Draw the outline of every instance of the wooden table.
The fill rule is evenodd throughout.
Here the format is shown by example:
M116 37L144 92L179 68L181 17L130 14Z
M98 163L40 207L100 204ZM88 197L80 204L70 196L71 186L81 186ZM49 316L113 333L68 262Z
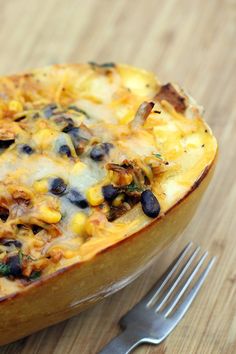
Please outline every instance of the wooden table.
M218 139L220 147L218 166L214 178L194 219L179 241L168 250L156 264L130 286L78 316L0 349L0 353L35 354L82 354L95 353L119 331L117 324L120 317L144 295L173 257L190 238L214 255L218 255L218 261L208 280L188 314L170 337L160 347L143 346L137 349L136 353L195 354L236 354L236 104L236 2L232 0L116 0L49 0L45 1L31 0L0 0L0 71L3 75L58 62L111 61L128 63L155 71L163 82L171 80L178 82L190 92L206 109L206 118Z

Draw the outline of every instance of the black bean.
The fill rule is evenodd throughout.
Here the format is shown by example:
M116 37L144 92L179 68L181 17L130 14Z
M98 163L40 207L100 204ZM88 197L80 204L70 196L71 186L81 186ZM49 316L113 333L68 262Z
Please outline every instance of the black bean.
M80 128L72 126L73 125L68 124L63 130L64 133L68 133L70 136L76 152L79 156L82 151L83 153L83 148L81 152L81 143L83 140L83 138L81 138L81 133Z
M119 192L119 188L113 186L113 185L110 184L102 187L102 192L105 200L107 201L111 201L117 196Z
M15 142L15 141L14 139L11 139L7 140L0 140L0 149L5 149L7 148Z
M141 195L141 203L143 211L146 215L152 218L154 218L158 216L160 212L160 205L157 199L151 190L145 190Z
M26 144L21 147L21 151L26 154L30 155L34 153L34 149L28 145Z
M78 127L74 127L74 126L67 125L63 130L63 132L67 133L71 136L73 143L77 144L81 139L84 140L89 140L91 137L91 135L89 134L84 130Z
M43 111L46 118L50 118L54 113L54 110L58 108L57 104L52 103L45 107Z
M102 161L104 159L106 152L105 154L105 150L103 146L101 145L97 145L95 146L94 146L90 152L90 158L94 160L95 161Z
M89 131L87 127L83 126L79 127L75 127L71 124L69 123L62 131L69 134L71 137L74 144L76 144L81 140L87 141L91 139L92 136L90 131Z
M52 181L50 189L51 193L56 194L54 195L59 195L63 194L66 190L67 186L64 181L63 179L58 177L59 178L56 178Z
M101 144L97 144L91 149L90 154L91 159L93 159L95 161L102 161L104 159L105 155L109 154L110 148L114 146L113 145L109 143L103 143Z
M9 257L6 263L9 267L9 271L10 275L16 276L20 276L22 272L21 265L21 263L19 255L17 255Z
M67 120L67 125L63 128L62 132L67 133L69 133L74 127L75 129L74 124L74 123L71 118L71 121L68 122Z
M15 247L20 248L22 247L22 243L18 240L8 239L3 239L1 243L6 246L16 245L15 246Z
M66 155L67 157L71 157L71 151L68 145L64 145L60 146L59 150L59 154L62 155Z
M4 222L6 222L9 216L9 210L3 207L0 207L0 219Z
M111 143L103 143L104 148L106 153L108 154L111 148L112 148L115 146Z
M37 225L32 225L32 231L34 235L40 232L43 228Z
M88 202L84 196L78 191L74 189L71 189L67 195L68 200L73 204L74 204L78 207L83 209L88 207L89 206Z
M62 129L63 134L64 133L68 133L74 128L74 124L69 123L65 126L66 127Z
M63 130L63 132L68 133L72 138L73 139L78 139L79 137L79 128L77 127L75 127L70 124L68 124Z

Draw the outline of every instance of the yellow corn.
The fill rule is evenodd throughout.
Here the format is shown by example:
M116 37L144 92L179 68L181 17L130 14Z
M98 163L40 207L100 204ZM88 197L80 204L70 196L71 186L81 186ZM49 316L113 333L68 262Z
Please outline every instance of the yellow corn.
M121 194L119 195L113 200L112 205L117 207L120 206L123 201L125 196L124 194Z
M33 187L36 192L41 193L43 194L48 192L48 183L47 179L41 179L43 180L36 181L34 182Z
M44 241L42 240L41 240L34 238L34 240L33 244L35 248L40 248L44 245Z
M88 189L86 194L88 202L93 206L97 206L103 203L104 199L101 188L100 184L95 186L91 187Z
M61 220L61 216L60 212L53 209L46 205L41 205L39 209L39 214L38 218L43 221L47 223L53 223L51 224L57 223Z
M74 233L79 235L83 233L85 229L85 225L87 218L87 217L84 213L80 212L78 212L72 217L70 225L71 229Z
M63 254L66 259L69 259L75 257L77 255L75 251L67 250L68 251L64 251Z
M13 100L9 102L8 106L10 111L19 112L21 112L23 110L23 106L22 105L19 101Z

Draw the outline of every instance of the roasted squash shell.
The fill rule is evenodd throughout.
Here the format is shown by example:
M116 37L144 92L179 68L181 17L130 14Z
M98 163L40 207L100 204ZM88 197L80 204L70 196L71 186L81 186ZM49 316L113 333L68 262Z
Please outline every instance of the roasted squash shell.
M176 84L161 84L152 73L126 65L89 63L57 65L36 70L23 74L0 78L0 288L0 306L2 317L0 325L0 344L5 344L76 314L102 298L120 289L139 275L167 245L171 243L189 222L211 177L217 154L217 143L209 127L202 117L202 108Z

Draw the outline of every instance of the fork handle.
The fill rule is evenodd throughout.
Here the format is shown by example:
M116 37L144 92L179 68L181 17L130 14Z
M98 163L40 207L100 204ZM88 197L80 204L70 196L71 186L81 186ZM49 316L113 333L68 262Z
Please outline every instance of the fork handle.
M143 338L142 334L137 331L137 329L133 330L131 327L130 329L126 329L119 335L109 342L99 353L100 354L127 354L141 343Z

